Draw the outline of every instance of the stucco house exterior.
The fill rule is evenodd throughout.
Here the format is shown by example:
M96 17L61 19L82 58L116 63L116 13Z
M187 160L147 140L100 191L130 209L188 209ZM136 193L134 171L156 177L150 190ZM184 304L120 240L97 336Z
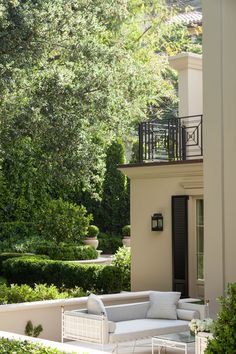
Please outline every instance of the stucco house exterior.
M236 81L235 58L236 53L235 26L236 2L232 0L209 0L203 2L204 23L203 70L202 76L202 56L185 53L171 59L170 64L179 72L179 117L197 116L194 122L186 118L181 119L181 128L174 126L162 127L162 139L151 123L140 127L140 164L120 166L120 170L131 179L131 235L132 265L131 276L132 290L181 290L184 296L202 297L210 300L210 313L213 317L218 311L216 297L223 295L228 282L236 282L236 225L235 221L236 179L236 164L235 160L236 146ZM164 224L163 231L151 231L151 217L157 213L162 214ZM161 152L158 158L157 145ZM169 153L163 155L167 148ZM163 162L163 156L168 158Z
M202 55L184 53L170 59L170 65L178 71L179 85L179 114L181 118L178 123L169 121L162 124L151 122L141 124L140 135L140 147L143 151L140 156L140 164L119 167L131 180L131 216L132 234L131 238L132 252L132 290L180 290L184 296L199 297L204 297L203 256L203 234L204 230L203 217L203 160L202 137ZM157 213L162 214L164 224L163 231L151 231L151 217ZM163 149L163 143L168 140L167 146ZM171 154L170 146L174 146Z

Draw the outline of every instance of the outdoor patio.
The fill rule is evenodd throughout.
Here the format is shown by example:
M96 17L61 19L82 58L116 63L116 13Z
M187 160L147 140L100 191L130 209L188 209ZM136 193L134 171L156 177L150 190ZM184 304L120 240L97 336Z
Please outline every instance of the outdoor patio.
M136 347L134 352L133 349L134 342L128 342L119 344L118 353L121 354L129 354L133 353L142 354L152 354L151 338L149 339L141 340L137 341ZM79 348L83 348L95 350L101 350L106 353L112 353L113 348L115 347L110 345L106 345L102 348L100 345L87 344L79 342L69 342L66 344L70 344L74 346L78 346ZM181 352L180 350L172 349L166 349L166 354L180 354ZM192 344L188 346L188 354L194 354L195 352L194 343L192 346ZM155 353L155 354L158 353L158 349L156 346ZM162 353L163 351L165 352L163 348Z

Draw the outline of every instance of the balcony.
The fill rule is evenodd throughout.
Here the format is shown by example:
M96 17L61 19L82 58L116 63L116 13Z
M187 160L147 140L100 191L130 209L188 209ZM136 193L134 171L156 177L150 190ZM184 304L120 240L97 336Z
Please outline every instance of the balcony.
M162 162L194 160L203 158L203 146L202 115L193 115L195 116L177 117L173 117L166 119L162 119L143 122L139 124L139 163L148 162Z

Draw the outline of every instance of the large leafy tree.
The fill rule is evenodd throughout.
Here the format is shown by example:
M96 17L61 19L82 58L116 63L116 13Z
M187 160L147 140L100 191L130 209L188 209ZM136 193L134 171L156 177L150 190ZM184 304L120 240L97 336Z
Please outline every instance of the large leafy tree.
M144 2L119 0L0 0L0 28L1 54L0 58L1 90L1 153L2 169L6 184L13 194L15 209L28 209L22 217L31 218L34 209L48 196L67 198L77 187L94 192L101 183L104 170L104 149L115 136L124 134L134 122L145 117L147 104L156 94L159 70L156 59L149 45L145 46L142 37L144 30L138 20L144 9Z

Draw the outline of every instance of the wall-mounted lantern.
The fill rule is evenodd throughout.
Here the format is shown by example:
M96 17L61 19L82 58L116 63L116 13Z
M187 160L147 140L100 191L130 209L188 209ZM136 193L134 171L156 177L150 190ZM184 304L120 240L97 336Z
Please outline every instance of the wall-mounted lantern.
M154 213L156 214L152 215L151 221L151 225L152 231L163 231L163 215L160 213Z

